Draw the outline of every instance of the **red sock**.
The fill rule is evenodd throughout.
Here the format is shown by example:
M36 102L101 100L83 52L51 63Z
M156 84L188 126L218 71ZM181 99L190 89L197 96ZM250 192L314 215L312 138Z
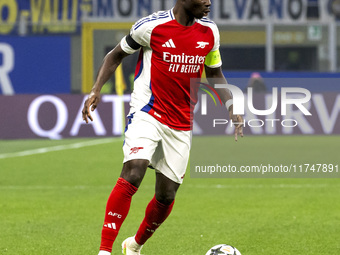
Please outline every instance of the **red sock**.
M153 198L148 205L146 209L145 216L145 217L139 228L135 237L136 242L141 245L143 245L152 235L155 231L165 220L169 215L173 207L174 201L172 204L168 205L163 204L157 201L155 197L153 197Z
M102 231L100 250L104 250L110 252L112 251L112 246L118 234L119 230L129 211L132 196L137 192L137 188L124 179L123 178L119 178L108 199L105 214L104 223Z

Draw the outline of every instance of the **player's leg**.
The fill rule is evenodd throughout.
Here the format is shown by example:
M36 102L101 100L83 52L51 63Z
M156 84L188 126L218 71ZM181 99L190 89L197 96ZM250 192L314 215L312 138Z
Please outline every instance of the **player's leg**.
M173 181L161 173L156 171L156 182L155 195L149 203L146 209L144 218L135 236L127 239L123 242L123 253L127 255L139 255L141 249L144 244L153 234L160 225L164 222L171 212L172 210L176 194L180 184Z
M152 235L160 225L164 222L171 212L174 202L177 190L181 185L171 180L161 173L156 172L156 190L155 195L149 203L146 209L145 216L136 234L135 239L138 244L143 245Z
M139 255L143 244L150 238L157 228L161 225L171 212L176 193L179 186L182 182L187 165L190 146L190 140L191 136L189 131L179 131L171 129L149 116L148 121L153 124L153 126L157 128L157 133L161 142L157 145L150 161L150 165L156 169L156 193L155 195L146 208L145 217L139 228L135 237L128 238L122 243L123 253L127 255Z
M135 159L124 163L121 175L111 193L108 199L105 214L104 223L102 231L100 250L103 251L111 252L113 244L118 234L119 230L129 211L130 206L132 197L137 190L145 174L149 161L141 159Z
M117 183L109 197L106 209L104 226L102 232L102 237L100 249L102 251L111 252L113 243L117 236L119 229L127 215L130 207L132 197L137 190L145 174L147 167L154 152L158 144L159 139L157 129L152 123L144 120L145 116L138 112L129 116L129 126L128 124L125 134L125 139L123 147L124 157L124 163L120 178L118 179Z
M177 191L183 180L189 157L191 134L190 132L173 130L167 127L162 126L163 133L161 146L157 148L151 160L151 165L156 169L156 191L155 195L146 208L145 218L139 228L135 237L131 243L142 245L150 238L155 231L165 220L169 215L172 209Z

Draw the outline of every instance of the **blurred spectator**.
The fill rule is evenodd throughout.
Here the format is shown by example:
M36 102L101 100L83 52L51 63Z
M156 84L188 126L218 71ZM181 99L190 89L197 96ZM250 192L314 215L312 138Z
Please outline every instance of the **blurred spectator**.
M261 73L255 72L253 72L249 80L249 82L247 88L253 88L253 92L257 93L262 92L266 92L266 86L263 79L260 74Z
M332 12L334 15L336 20L339 21L340 19L340 0L333 0L331 3L331 8Z

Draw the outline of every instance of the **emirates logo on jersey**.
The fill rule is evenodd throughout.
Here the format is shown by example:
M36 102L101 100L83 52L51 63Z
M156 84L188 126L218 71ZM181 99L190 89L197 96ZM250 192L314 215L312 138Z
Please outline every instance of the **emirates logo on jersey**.
M179 55L168 53L170 52L163 52L163 60L166 62L184 64L204 64L205 60L205 56L200 56L198 55L194 56L190 55L186 55L183 53Z
M169 53L170 52L163 52L163 61L170 63L169 68L169 72L191 73L196 73L200 71L201 65L203 65L205 61L205 56L201 56L197 55L193 56L194 55L187 55L183 53L178 55Z

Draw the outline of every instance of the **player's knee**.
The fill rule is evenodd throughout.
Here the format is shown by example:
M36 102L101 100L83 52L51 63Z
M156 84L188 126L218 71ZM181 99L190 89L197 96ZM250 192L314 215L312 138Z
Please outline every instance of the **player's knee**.
M139 161L134 161L136 162L131 161L124 164L121 176L123 178L130 183L136 187L139 187L141 182L142 182L147 166L147 162Z
M122 176L124 179L136 187L139 187L140 184L144 176L144 175L134 169L135 170L132 170L128 173L126 173L123 175Z
M169 192L156 193L156 200L161 203L166 205L170 205L175 199L176 192L174 191L167 191Z

